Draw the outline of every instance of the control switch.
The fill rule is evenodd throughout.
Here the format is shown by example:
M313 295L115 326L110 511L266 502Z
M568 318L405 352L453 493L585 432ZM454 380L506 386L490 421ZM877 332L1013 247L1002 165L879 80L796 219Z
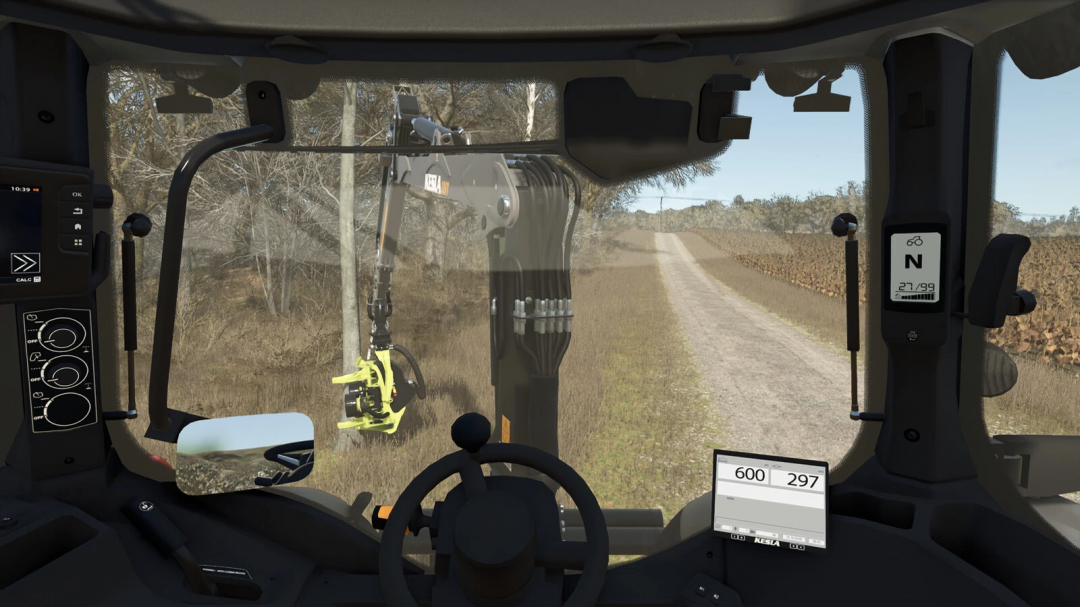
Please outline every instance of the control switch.
M703 574L696 574L681 594L683 607L742 607L742 600L734 590L718 581Z

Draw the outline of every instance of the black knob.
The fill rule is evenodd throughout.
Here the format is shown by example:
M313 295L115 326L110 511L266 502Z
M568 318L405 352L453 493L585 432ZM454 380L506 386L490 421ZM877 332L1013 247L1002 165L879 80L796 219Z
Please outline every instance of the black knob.
M65 352L76 348L85 341L86 333L82 325L76 321L66 318L47 321L39 330L38 338L42 346L51 351L58 352Z
M43 382L51 387L62 389L73 387L81 382L87 375L87 367L85 362L73 356L61 356L48 362L43 366L41 374Z
M92 411L92 405L86 397L80 394L70 392L56 396L47 403L44 409L44 416L47 421L56 426L65 427L74 425L84 420Z
M832 220L831 230L834 235L838 237L843 237L847 236L849 224L859 224L857 219L852 213L842 213Z
M130 215L125 219L124 223L129 224L133 236L138 237L144 237L149 234L152 228L152 222L145 214L135 213Z
M453 424L451 428L451 436L456 445L469 453L475 453L488 442L491 434L491 424L483 415L474 412L462 415Z

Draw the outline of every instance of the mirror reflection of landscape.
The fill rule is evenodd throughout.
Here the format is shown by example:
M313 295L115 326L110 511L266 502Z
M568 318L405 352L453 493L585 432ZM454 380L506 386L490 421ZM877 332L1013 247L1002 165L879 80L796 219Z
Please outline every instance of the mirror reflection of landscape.
M299 413L279 413L200 420L187 425L180 434L177 443L176 481L179 488L187 495L203 495L234 492L299 481L305 477L314 463L314 426L306 415Z

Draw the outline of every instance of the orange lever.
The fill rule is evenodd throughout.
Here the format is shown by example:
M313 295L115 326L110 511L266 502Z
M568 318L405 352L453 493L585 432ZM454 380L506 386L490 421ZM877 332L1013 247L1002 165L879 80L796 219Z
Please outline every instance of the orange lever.
M374 528L381 531L385 528L385 526L393 507L388 505L378 505L373 509L372 518L372 524ZM407 527L405 535L409 535L409 531Z

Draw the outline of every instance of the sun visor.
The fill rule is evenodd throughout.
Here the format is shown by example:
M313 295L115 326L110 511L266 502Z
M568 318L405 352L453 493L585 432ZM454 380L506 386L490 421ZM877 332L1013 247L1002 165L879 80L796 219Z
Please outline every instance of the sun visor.
M279 89L283 98L289 100L301 100L310 97L318 87L321 81L319 73L308 65L297 65L281 61L252 61L240 60L238 64L226 66L193 66L186 70L172 66L161 66L156 69L165 79L178 85L186 85L195 91L210 98L223 98L231 95L247 82L258 81L272 81Z
M1033 79L1045 79L1061 75L1080 66L1080 4L1072 4L1063 8L1055 10L1005 30L999 33L1001 43L1019 70L1026 76Z
M717 155L725 150L730 140L749 138L750 118L734 115L735 91L749 89L749 79L738 76L717 76L705 83L697 103L699 111L695 114L694 104L686 100L639 97L623 77L579 78L566 83L563 98L563 122L565 147L570 158L603 181L619 181L653 174L659 171Z

